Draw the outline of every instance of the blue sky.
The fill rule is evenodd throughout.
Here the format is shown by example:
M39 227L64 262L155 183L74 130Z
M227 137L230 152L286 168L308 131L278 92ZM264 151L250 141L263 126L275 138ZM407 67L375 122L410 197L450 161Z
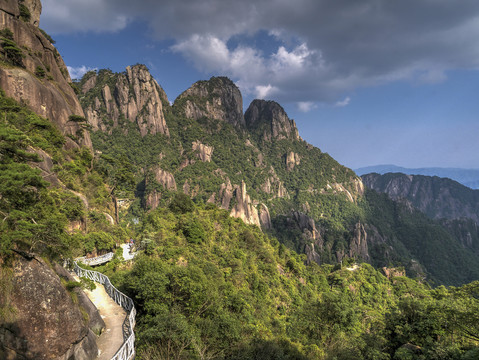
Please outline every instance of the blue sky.
M351 168L379 164L394 164L406 167L450 167L479 168L479 41L479 3L475 0L403 0L399 1L377 0L295 0L236 1L230 0L43 0L43 12L40 25L57 41L56 45L74 76L92 68L109 68L114 71L123 71L126 66L138 63L145 63L172 101L195 81L218 75L227 75L241 88L245 110L254 97L278 101L295 120L303 138Z

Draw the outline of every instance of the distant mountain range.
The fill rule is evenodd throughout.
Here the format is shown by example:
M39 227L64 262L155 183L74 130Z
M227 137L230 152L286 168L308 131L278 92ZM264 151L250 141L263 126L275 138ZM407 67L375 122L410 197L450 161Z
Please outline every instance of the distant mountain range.
M406 168L394 165L377 165L373 166L364 167L353 170L360 176L370 173L377 173L381 174L390 173L401 173L413 175L418 175L435 176L452 179L464 185L473 189L479 189L479 169L448 168L430 167L432 168Z

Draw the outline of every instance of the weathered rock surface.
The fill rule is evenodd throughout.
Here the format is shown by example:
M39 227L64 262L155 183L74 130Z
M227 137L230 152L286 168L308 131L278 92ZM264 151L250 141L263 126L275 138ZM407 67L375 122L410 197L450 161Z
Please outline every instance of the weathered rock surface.
M263 204L260 204L259 219L260 219L261 227L264 229L270 229L272 228L272 224L270 215L269 210L267 206Z
M82 91L85 95L82 100L86 117L95 131L99 129L106 131L111 130L110 126L102 120L105 115L112 123L114 127L118 126L120 116L136 123L142 136L149 134L164 134L169 136L169 131L165 120L164 109L169 103L166 93L151 75L146 66L142 65L127 66L125 73L118 74L109 73L105 76L107 81L98 84L98 75L93 73L82 80ZM101 87L99 96L93 96L97 87ZM108 82L114 84L111 88Z
M160 168L153 169L154 180L165 188L163 189L175 191L177 190L177 185L174 177L172 173L166 171ZM154 209L158 207L161 196L161 192L154 190L147 195L146 204L148 208Z
M399 173L389 173L382 175L373 173L362 176L363 182L367 187L379 192L385 193L394 200L405 199L410 202L413 206L423 212L428 216L435 219L444 218L450 219L469 218L479 223L479 190L473 190L450 179L418 175L407 175Z
M367 262L371 261L368 249L368 244L367 239L368 235L364 226L364 225L359 222L354 226L353 237L349 245L349 257L359 258Z
M286 188L280 179L275 172L273 167L271 167L269 173L270 176L266 178L265 182L261 186L261 190L267 194L272 195L271 199L278 198L284 198L284 197L288 198L289 196Z
M182 112L187 117L197 120L203 117L224 121L236 126L245 124L243 113L243 105L242 96L237 86L229 79L225 77L213 77L207 81L198 81L176 99L174 106Z
M292 152L287 153L286 156L286 166L288 171L289 171L293 170L295 166L299 165L301 159L299 155L291 151Z
M13 98L17 101L26 104L36 113L50 120L65 134L74 137L77 144L92 147L88 132L83 130L81 124L69 121L69 116L73 114L83 116L83 111L77 98L70 84L71 80L66 67L60 55L53 45L48 41L38 28L38 24L41 10L41 4L39 0L29 0L22 3L31 11L31 23L27 23L18 18L19 12L18 7L19 1L0 1L0 29L7 28L13 32L13 40L22 51L24 56L22 60L23 66L0 66L0 87L5 91L6 95ZM41 77L34 75L39 67L45 71L45 76ZM70 140L69 145L77 146Z
M105 328L105 323L102 318L97 308L83 291L79 288L75 288L75 292L78 298L78 304L88 315L88 326L95 334L100 335ZM54 269L57 274L62 278L67 281L75 281L72 275L64 268L58 264L55 264Z
M41 12L42 10L42 5L40 1L41 0L23 0L22 3L27 7L29 11L31 16L30 19L30 24L37 26L39 26Z
M192 144L192 149L197 152L197 154L201 161L206 162L211 162L211 158L213 153L214 147L210 146L204 144L199 141L194 141Z
M279 104L273 101L258 100L254 100L250 105L245 114L245 119L246 127L252 132L260 134L265 141L288 139L298 140L300 139L297 127L294 120L290 120L285 111Z
M229 179L230 178L228 178L226 183L223 183L220 188L218 197L220 200L220 207L226 210L229 210L231 200L233 197L233 187Z
M0 325L0 359L26 359L85 360L94 359L98 352L95 335L91 332L78 306L74 304L71 296L62 285L58 276L42 259L34 258L29 260L18 255L14 261L11 293L8 294L10 303L15 309L14 315L10 321Z
M242 181L241 186L236 186L235 191L234 189L236 203L232 209L230 215L241 219L248 224L252 224L256 225L260 227L261 225L259 217L258 211L255 205L252 201L246 190L246 185L244 181Z

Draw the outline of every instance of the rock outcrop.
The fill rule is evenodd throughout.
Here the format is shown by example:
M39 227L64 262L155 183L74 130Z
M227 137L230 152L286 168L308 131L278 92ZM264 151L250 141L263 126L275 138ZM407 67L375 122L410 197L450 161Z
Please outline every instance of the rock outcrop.
M91 148L91 141L88 132L83 129L84 124L69 120L70 115L84 116L82 108L70 84L71 80L62 58L56 49L38 28L39 19L41 11L41 4L39 0L30 0L22 2L29 10L31 14L29 22L22 20L19 16L19 1L8 0L0 2L0 29L8 29L13 33L12 40L22 52L21 59L12 63L13 66L0 66L0 87L5 91L6 95L13 98L17 101L26 104L36 113L52 121L64 135L69 135L67 146L74 146L83 145ZM5 49L0 49L5 56Z
M197 120L203 117L224 121L236 126L244 126L245 123L243 113L243 107L242 96L237 86L229 79L225 77L213 77L207 81L199 81L192 85L189 89L184 92L175 100L174 107L188 118Z
M81 85L83 94L82 104L85 109L85 115L94 130L108 131L119 125L119 120L123 118L136 123L142 136L148 134L164 134L169 136L169 132L164 115L164 107L170 105L165 92L151 75L146 66L142 65L127 66L125 73L115 74L103 69L99 74L92 72L82 79ZM104 121L105 116L110 121L111 125Z
M300 164L301 159L299 155L291 151L292 152L287 153L285 157L286 159L286 166L288 171L290 171L294 169L294 167Z
M244 181L242 181L241 186L236 186L234 193L235 195L235 204L231 211L230 215L241 219L248 224L253 224L259 227L261 226L258 211L255 205L247 193L246 189L246 185Z
M220 207L226 210L229 210L231 199L232 201L233 195L233 187L229 178L228 178L226 183L221 184L218 197L220 202Z
M177 191L177 185L174 177L172 173L166 171L160 168L153 169L154 180L159 184L163 186L164 189L168 190ZM158 207L161 196L161 191L154 190L148 194L146 200L146 206L149 208L154 209Z
M74 291L77 296L78 300L78 304L88 315L88 325L89 329L93 331L96 335L100 335L106 327L105 323L96 307L84 292L79 288L75 288ZM74 277L64 268L58 264L55 264L54 269L57 274L62 278L67 281L75 281Z
M264 229L271 229L272 227L271 217L267 206L263 204L260 204L259 218L261 226Z
M469 218L479 223L479 190L473 190L451 179L418 175L407 175L400 173L389 173L382 175L373 173L362 176L364 184L369 188L379 192L386 193L392 200L404 199L408 201L415 207L433 219L445 218L450 219Z
M287 139L298 140L300 139L297 127L294 120L290 120L285 111L279 104L273 101L258 100L254 100L250 105L245 114L245 123L248 130L261 136L264 141Z
M368 235L364 226L364 225L359 222L354 226L353 237L349 245L349 257L359 258L367 262L371 261L368 249L368 244L367 239Z
M204 144L199 141L194 141L192 144L192 150L197 152L197 154L200 160L204 162L211 162L211 158L213 153L214 147L210 146Z
M28 359L87 360L96 358L98 351L95 334L88 328L88 321L74 302L71 295L62 285L59 277L44 261L38 258L27 259L21 256L16 256L11 277L12 288L8 295L10 304L14 310L10 320L0 325L0 359Z

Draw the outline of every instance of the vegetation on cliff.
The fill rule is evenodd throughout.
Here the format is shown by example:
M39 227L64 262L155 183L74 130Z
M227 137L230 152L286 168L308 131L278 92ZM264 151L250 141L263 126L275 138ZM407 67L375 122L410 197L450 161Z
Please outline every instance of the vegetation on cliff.
M478 355L479 325L479 282L460 287L430 289L429 285L401 276L401 270L388 278L367 263L357 264L351 259L340 265L304 265L304 258L265 234L257 226L245 225L241 220L230 217L228 212L211 205L196 205L185 195L176 195L169 206L151 211L137 227L136 245L145 250L130 269L112 263L102 268L123 291L133 298L138 310L137 339L138 359L177 358L182 359L472 359Z

